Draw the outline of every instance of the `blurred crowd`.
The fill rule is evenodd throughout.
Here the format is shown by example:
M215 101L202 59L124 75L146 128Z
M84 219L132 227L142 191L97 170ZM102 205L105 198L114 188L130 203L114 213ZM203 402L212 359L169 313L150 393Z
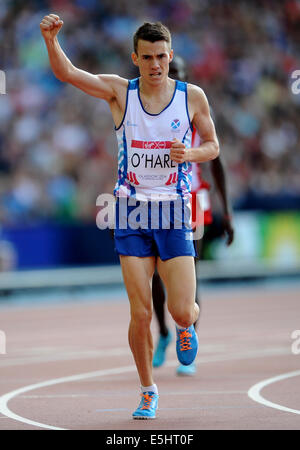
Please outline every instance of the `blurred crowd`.
M44 15L52 12L60 15L65 23L58 37L62 47L76 66L94 73L116 73L127 78L135 77L136 73L130 59L133 32L144 22L160 20L171 29L174 52L185 58L189 69L189 81L200 85L204 90L213 109L223 159L227 169L229 195L235 208L295 208L300 198L300 96L292 93L292 72L300 67L300 2L296 0L278 1L272 0L248 1L204 0L38 0L1 0L0 17L0 69L6 72L7 94L0 96L0 224L28 223L45 220L80 221L94 220L96 212L96 199L99 194L113 191L117 173L117 146L112 119L107 104L57 80L51 72L45 45L40 33L39 24Z

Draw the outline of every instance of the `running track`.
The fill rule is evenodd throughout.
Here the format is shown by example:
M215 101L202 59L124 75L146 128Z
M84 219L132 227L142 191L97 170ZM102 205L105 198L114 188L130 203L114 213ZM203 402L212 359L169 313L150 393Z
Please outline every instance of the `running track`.
M198 371L195 377L178 378L175 373L177 363L174 343L170 346L167 365L155 370L155 379L160 391L159 411L155 421L132 421L131 415L139 400L138 380L134 364L127 343L127 330L129 315L127 300L122 296L104 301L103 296L97 301L71 301L52 304L9 305L3 304L0 308L0 329L6 332L7 354L0 354L0 430L56 429L99 430L156 430L287 429L300 429L300 354L292 354L292 331L300 329L300 304L299 285L262 287L229 288L210 290L203 293L201 318L198 330L200 349L197 361ZM156 337L156 322L152 329Z

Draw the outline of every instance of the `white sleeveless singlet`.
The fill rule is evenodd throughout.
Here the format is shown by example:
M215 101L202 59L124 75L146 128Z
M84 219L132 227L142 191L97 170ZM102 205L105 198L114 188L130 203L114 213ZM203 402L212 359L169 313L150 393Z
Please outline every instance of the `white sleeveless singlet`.
M122 122L116 130L118 145L118 180L115 187L114 194L118 197L131 197L144 201L185 198L190 196L192 177L192 166L190 162L178 164L170 160L170 153L171 141L176 138L185 144L188 149L191 145L192 129L188 111L187 94L187 84L176 80L174 93L170 103L158 114L152 114L145 111L139 95L139 78L129 81L127 92L126 108Z

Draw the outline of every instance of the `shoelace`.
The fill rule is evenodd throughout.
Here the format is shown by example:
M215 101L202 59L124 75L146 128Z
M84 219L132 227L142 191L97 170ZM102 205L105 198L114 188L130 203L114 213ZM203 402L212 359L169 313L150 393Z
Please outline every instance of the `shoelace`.
M180 332L179 336L180 340L180 349L181 351L185 351L191 349L190 339L188 339L192 337L192 334L190 333L186 330Z
M149 409L151 407L151 403L153 398L153 394L152 396L147 393L146 394L142 394L142 398L144 399L144 404L141 409Z

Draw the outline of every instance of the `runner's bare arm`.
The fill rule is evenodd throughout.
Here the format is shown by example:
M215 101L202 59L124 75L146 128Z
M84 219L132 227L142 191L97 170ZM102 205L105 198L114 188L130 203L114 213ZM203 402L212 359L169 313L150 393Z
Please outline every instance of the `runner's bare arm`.
M219 144L212 118L211 118L209 105L205 94L202 89L194 85L188 85L188 94L190 101L192 111L192 115L191 119L198 132L201 137L201 143L200 147L190 149L188 157L190 162L203 162L215 159L219 154Z
M88 94L105 100L111 102L117 98L118 90L123 88L127 89L128 81L116 75L97 75L91 74L74 66L63 51L57 39L57 35L63 25L63 22L58 15L51 14L44 17L40 24L40 29L46 44L50 63L54 75L61 81L70 83Z
M215 159L219 154L219 144L214 125L210 115L210 111L208 102L203 90L196 86L189 84L188 87L188 100L189 110L192 122L201 137L201 143L200 147L187 149L184 144L176 139L172 144L170 153L171 159L178 163L182 163L185 161L195 162L199 163L209 161Z

